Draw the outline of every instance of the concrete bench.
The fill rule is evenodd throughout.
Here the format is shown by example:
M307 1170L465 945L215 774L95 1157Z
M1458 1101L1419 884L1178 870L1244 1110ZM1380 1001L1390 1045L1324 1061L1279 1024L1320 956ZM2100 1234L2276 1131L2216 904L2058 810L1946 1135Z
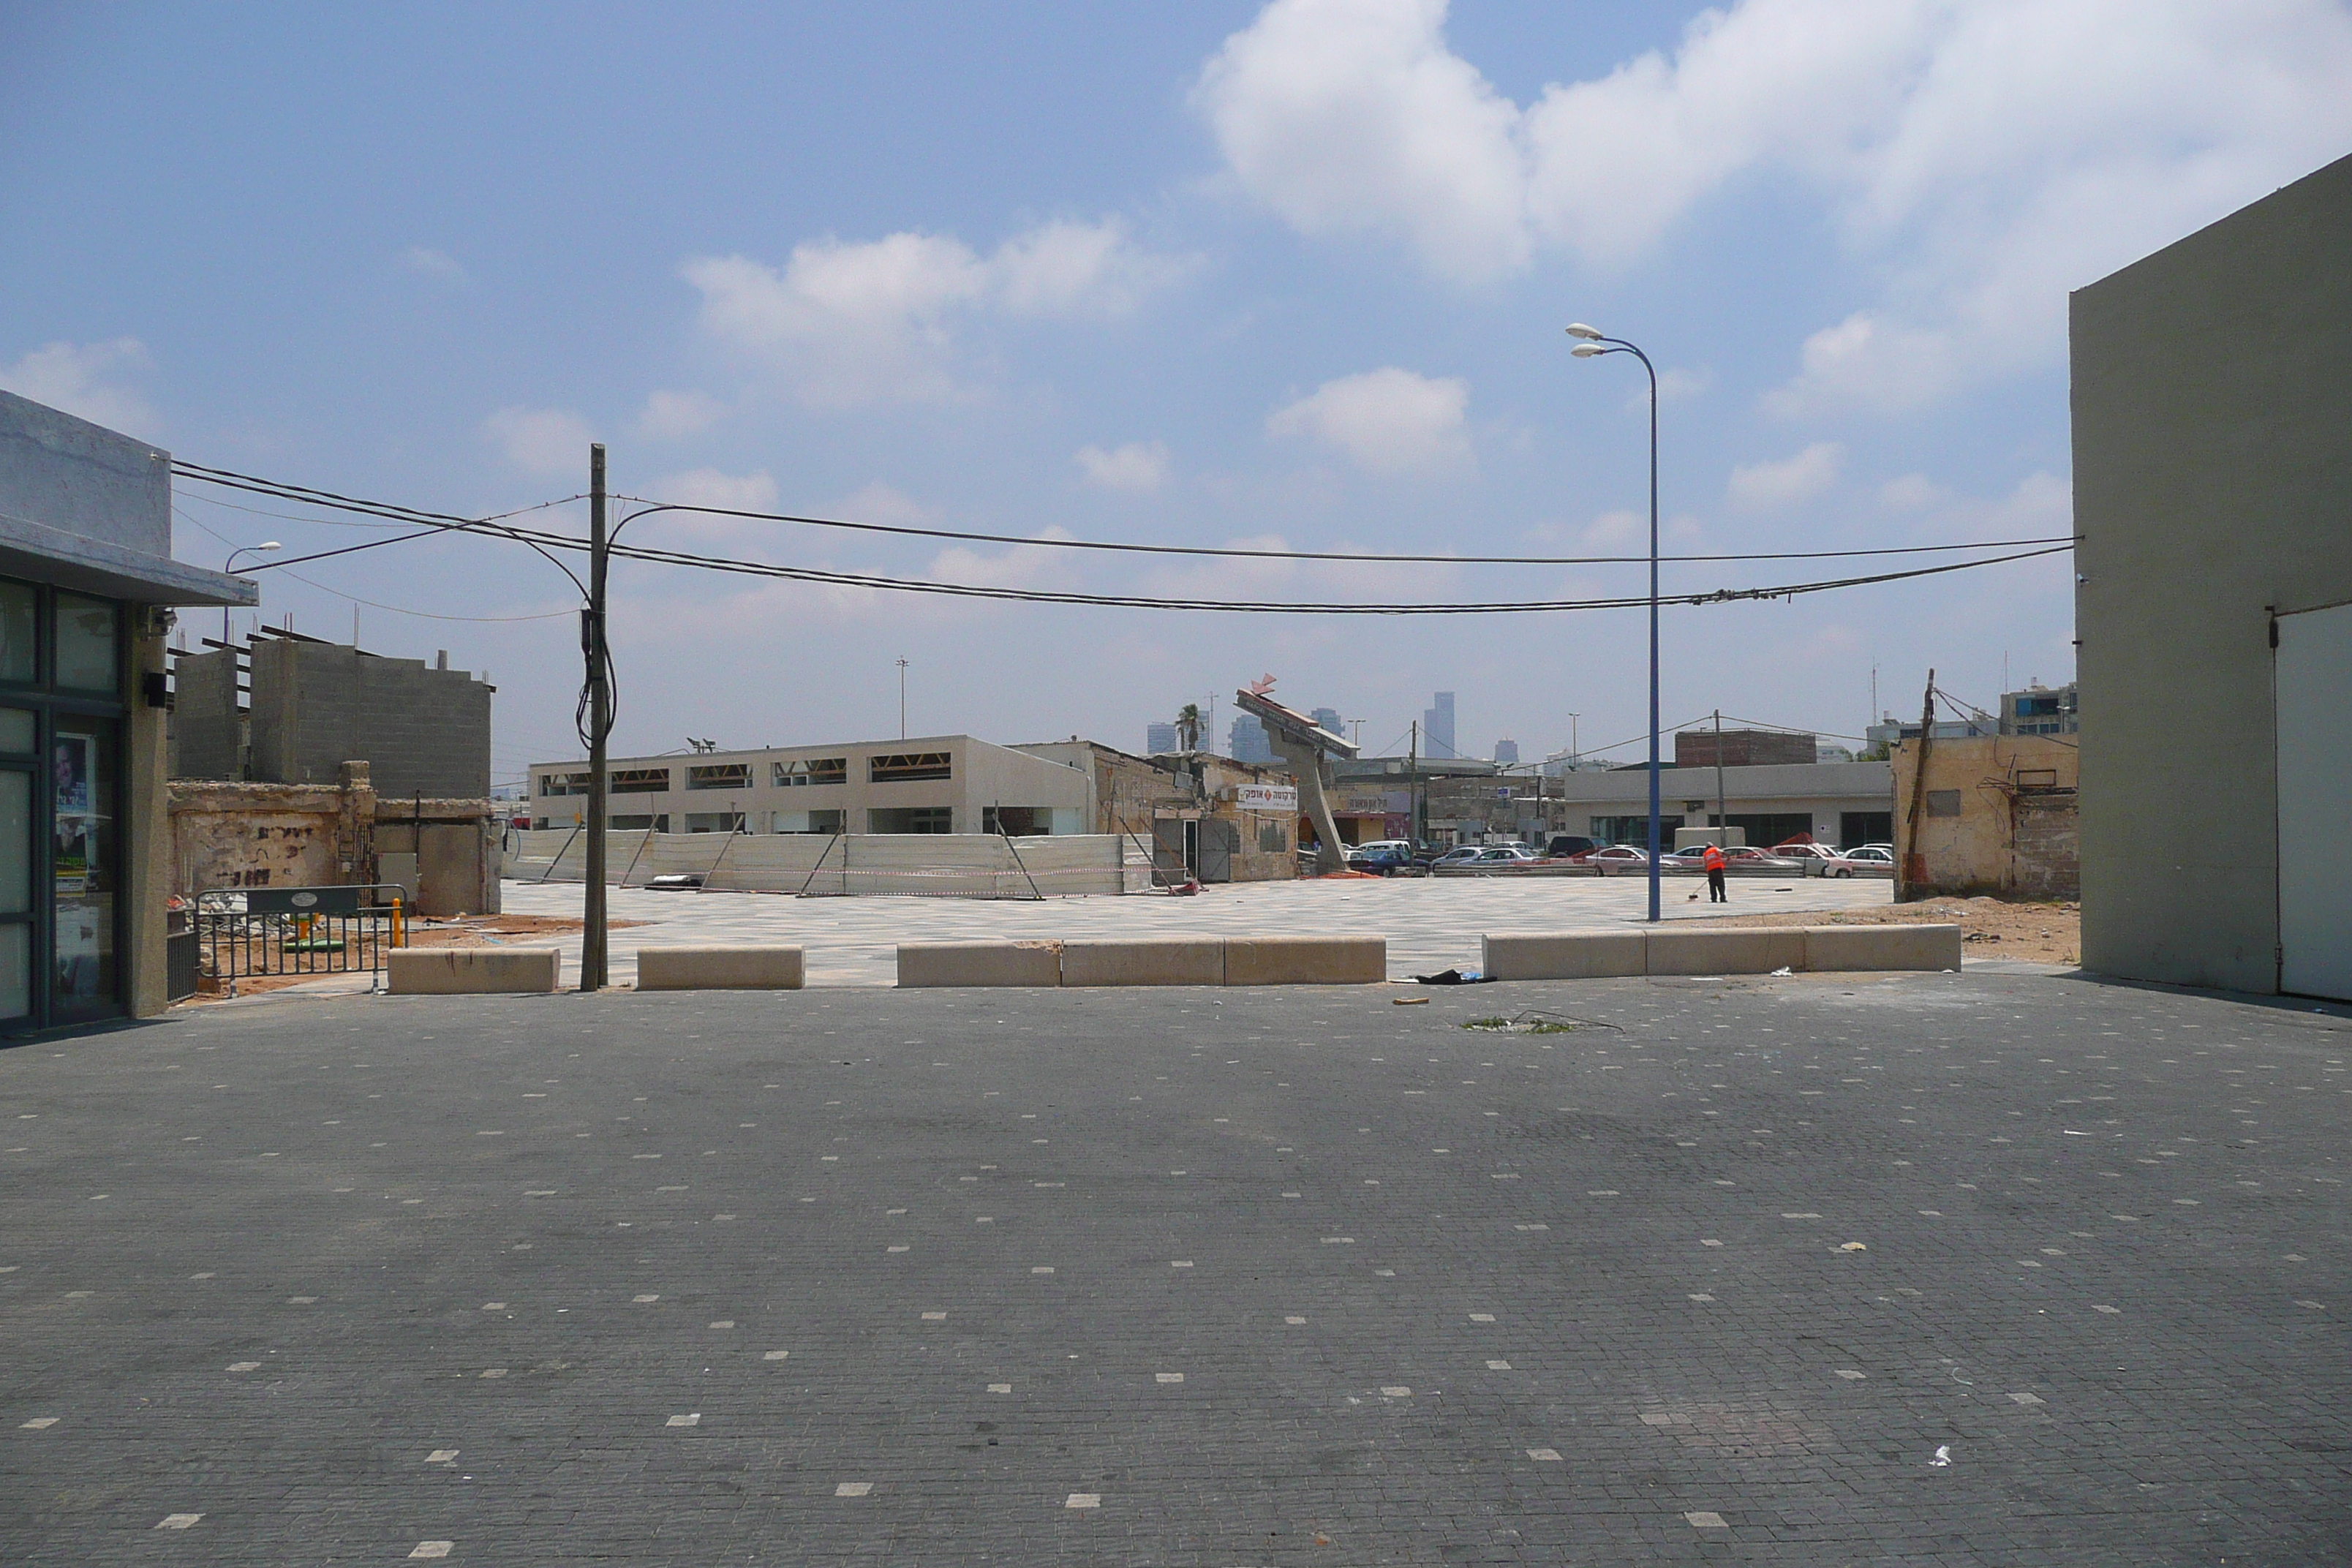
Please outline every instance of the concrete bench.
M985 986L1056 986L1060 984L1059 944L1048 942L962 942L933 943L901 943L897 948L897 984L902 987Z
M804 985L803 951L800 946L774 945L643 947L637 951L637 990L797 990Z
M1148 940L1071 941L1060 944L1059 984L1064 986L1218 985L1225 983L1225 942L1216 938L1173 938Z
M1229 986L1275 984L1377 984L1387 980L1386 942L1383 937L1303 936L1227 938L1223 944L1223 984Z
M1640 930L1571 933L1491 933L1483 939L1482 969L1497 980L1580 979L1641 975L1767 973L1784 968L1801 972L1957 971L1961 966L1961 930L1956 925L1900 924L1760 928L1681 928L1671 924Z
M549 994L559 989L560 952L553 948L488 947L484 948L399 948L387 952L387 988L394 994Z

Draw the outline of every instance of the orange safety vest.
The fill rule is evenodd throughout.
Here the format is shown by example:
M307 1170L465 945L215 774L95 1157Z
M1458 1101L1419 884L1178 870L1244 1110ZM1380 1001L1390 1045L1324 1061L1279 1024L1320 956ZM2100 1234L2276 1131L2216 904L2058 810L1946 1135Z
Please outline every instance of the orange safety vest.
M1705 867L1709 872L1723 870L1727 864L1727 858L1719 847L1711 844L1706 847L1703 858Z

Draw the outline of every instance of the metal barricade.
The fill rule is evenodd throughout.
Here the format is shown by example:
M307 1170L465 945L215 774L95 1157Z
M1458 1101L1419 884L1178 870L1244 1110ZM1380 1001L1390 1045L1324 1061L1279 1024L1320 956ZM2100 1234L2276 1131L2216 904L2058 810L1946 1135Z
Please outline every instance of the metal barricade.
M383 972L388 950L407 945L407 912L399 883L341 887L219 889L197 893L191 915L197 949L197 973L215 990L233 994L237 980L268 976Z

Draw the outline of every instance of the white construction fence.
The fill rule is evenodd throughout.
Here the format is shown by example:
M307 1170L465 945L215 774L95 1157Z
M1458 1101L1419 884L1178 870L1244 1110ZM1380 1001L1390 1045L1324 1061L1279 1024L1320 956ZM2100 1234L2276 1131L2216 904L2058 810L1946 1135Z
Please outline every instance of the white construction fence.
M829 896L896 895L1016 900L1149 890L1153 881L1149 851L1129 836L1076 835L1010 838L986 835L669 834L627 829L607 834L607 879L615 886L644 887L656 877L697 876L705 889ZM502 867L505 878L524 882L579 882L585 879L587 837L583 829L544 829L511 834Z

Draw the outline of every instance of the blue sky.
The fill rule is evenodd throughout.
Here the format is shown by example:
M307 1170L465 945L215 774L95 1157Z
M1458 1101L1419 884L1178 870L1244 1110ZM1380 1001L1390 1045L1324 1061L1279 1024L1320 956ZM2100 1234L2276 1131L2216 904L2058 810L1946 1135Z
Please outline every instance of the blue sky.
M1570 360L1561 327L1580 318L1643 342L1665 374L1664 489L1670 550L1805 550L2063 533L2069 528L2064 293L2352 149L2352 11L2321 0L1750 1L1729 6L1280 0L1181 6L0 6L0 384L147 437L195 461L468 514L572 494L600 438L624 492L1008 533L1470 553L1606 553L1638 549L1646 453L1637 365ZM1465 751L1512 735L1526 756L1640 732L1646 676L1640 612L1417 621L1282 619L951 604L623 565L615 580L624 751L889 735L904 655L915 730L1140 744L1144 724L1270 671L1287 700L1340 709L1381 748L1443 688L1458 691ZM1855 732L1880 705L1913 713L1926 668L1963 698L2072 675L2069 574L2050 561L1782 603L1668 611L1664 708ZM488 669L499 687L496 773L567 754L577 651L566 582L527 552L449 541L265 574L268 618L347 637L357 595L364 646ZM1639 590L1639 569L1143 568L1053 551L865 542L772 524L646 521L646 542L939 579L1280 598L1548 597ZM330 549L353 531L232 510L190 493L176 536L184 558L215 565L233 542ZM1802 579L1811 571L1740 564L1670 568L1668 591Z

